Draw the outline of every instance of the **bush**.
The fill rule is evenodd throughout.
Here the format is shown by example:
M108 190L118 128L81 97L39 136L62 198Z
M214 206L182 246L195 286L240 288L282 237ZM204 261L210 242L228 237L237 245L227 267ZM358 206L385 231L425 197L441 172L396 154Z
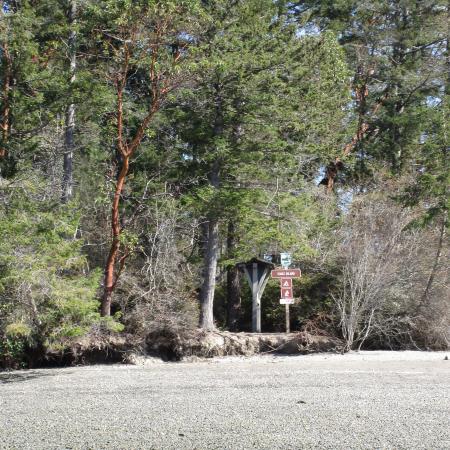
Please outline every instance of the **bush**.
M449 337L448 289L445 282L446 274L443 267L435 268L435 279L427 303L422 302L430 272L435 264L435 245L438 241L437 230L432 227L425 229L413 229L409 227L418 212L407 208L402 208L393 201L374 194L369 194L355 199L339 233L336 254L341 268L340 283L333 293L340 328L348 350L362 347L396 349L448 349Z
M93 325L101 323L99 312L99 303L96 296L101 274L99 270L89 271L85 257L82 252L82 241L78 236L78 225L79 221L76 204L61 206L50 201L34 202L30 197L19 192L9 192L0 206L0 365L5 366L16 366L25 363L26 352L38 351L43 353L63 348L70 339L78 338L89 332ZM112 319L104 326L110 329L120 330L120 325Z

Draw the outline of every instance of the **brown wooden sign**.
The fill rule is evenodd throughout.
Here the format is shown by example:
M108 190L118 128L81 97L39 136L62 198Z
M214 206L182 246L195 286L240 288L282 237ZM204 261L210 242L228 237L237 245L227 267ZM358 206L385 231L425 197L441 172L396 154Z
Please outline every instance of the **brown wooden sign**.
M301 273L300 269L276 269L271 271L271 278L280 278L280 285L281 291L280 300L280 304L284 304L286 309L286 332L289 333L290 331L290 318L289 305L294 304L293 292L292 281L293 278L301 278Z
M292 288L282 288L281 291L281 298L285 299L288 298L293 298L293 292Z
M297 278L301 277L301 273L300 269L276 269L271 271L271 277L274 278Z

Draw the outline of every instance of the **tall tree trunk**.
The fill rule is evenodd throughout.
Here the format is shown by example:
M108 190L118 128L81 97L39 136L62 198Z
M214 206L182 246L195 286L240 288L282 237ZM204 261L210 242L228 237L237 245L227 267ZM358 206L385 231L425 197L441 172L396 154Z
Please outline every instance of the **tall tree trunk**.
M6 145L9 137L10 127L10 94L12 74L12 59L7 42L4 43L1 49L3 54L5 68L3 76L2 102L0 115L1 119L0 125L1 129L1 135L2 139L0 145L0 160L7 157L7 152Z
M216 283L217 262L218 258L219 236L218 232L219 226L217 219L210 219L208 222L208 235L204 260L204 270L203 281L200 293L200 303L201 307L200 316L200 328L207 330L212 330L216 327L214 325L213 310L214 294Z
M67 106L65 122L66 120L63 170L62 193L62 202L65 203L71 199L73 194L73 163L74 141L75 117L75 107L74 103L71 103ZM68 43L70 63L70 77L69 82L71 86L75 82L76 62L76 33L73 27L76 15L76 0L71 0L69 5L68 20L69 24L72 28L69 35Z
M102 316L110 316L111 310L112 295L127 256L125 252L120 261L120 266L118 271L116 271L116 263L119 255L121 230L120 222L119 209L121 197L129 167L129 160L132 152L123 138L123 93L125 88L126 78L126 74L128 67L128 60L126 59L125 64L124 75L118 77L116 82L117 92L117 145L121 158L121 167L117 179L111 210L111 224L112 240L110 249L105 266L105 271L103 293L100 312Z
M208 240L208 228L209 230L208 222L206 219L202 219L199 225L199 235L198 252L198 256L202 259L204 259L206 254L206 247Z
M219 248L219 220L215 217L209 217L207 221L207 236L204 237L205 246L203 280L200 292L200 328L207 330L212 330L216 327L214 326L213 309L214 295L216 283L216 277ZM219 161L215 159L209 178L210 184L217 189L220 183L219 174Z
M230 331L237 331L237 327L241 308L240 285L240 278L239 271L235 265L233 265L227 268L227 323ZM234 221L230 220L228 224L227 249L228 253L228 258L232 258L235 256L236 238L236 229Z
M129 157L123 157L122 166L117 180L111 212L112 241L105 268L104 289L101 305L101 316L109 316L111 311L112 294L124 264L125 260L128 255L126 251L119 260L119 268L116 274L116 262L119 254L120 246L120 238L121 230L119 214L119 208L121 195L125 184L125 180L129 169Z
M440 261L442 257L442 252L445 234L447 222L446 216L444 216L441 224L438 243L437 249L433 264L432 269L428 278L426 286L423 294L421 300L420 307L428 306L429 300L430 294L435 277L440 265ZM446 214L446 212L443 213Z
M131 40L124 45L123 50L124 57L115 79L117 108L116 113L117 150L121 158L121 168L117 180L111 210L111 220L112 242L105 266L103 292L100 312L102 316L109 316L111 312L112 295L131 250L125 245L121 244L122 229L119 214L119 209L126 178L128 174L130 161L143 139L147 128L161 107L161 103L173 86L170 86L169 78L161 82L161 76L158 72L158 52L162 41L161 34L165 28L158 27L155 35L157 40L149 49L151 56L149 67L149 72L151 88L151 101L146 115L142 120L133 136L127 138L127 131L125 126L123 97L126 87L129 71L129 66L131 57L130 46L137 43Z
M213 311L214 294L216 283L217 264L219 252L219 219L214 215L207 218L208 230L206 240L203 275L203 280L200 292L200 305L201 309L199 326L203 329L210 330L215 328L214 324ZM220 86L218 83L214 85L215 91L215 115L213 131L213 136L217 137L222 135L223 129L223 101L220 90ZM218 189L220 185L220 168L221 164L220 157L216 156L214 160L208 177L209 183L214 189Z

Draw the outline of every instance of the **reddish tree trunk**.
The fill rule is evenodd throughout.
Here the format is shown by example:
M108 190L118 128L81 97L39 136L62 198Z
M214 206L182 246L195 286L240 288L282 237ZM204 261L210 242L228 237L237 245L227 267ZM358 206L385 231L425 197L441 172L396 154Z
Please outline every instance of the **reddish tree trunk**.
M363 83L355 88L355 93L358 104L358 108L359 118L357 130L349 142L345 146L342 153L344 157L348 156L362 139L369 133L370 127L366 120L367 110L367 105L366 103L369 92L367 83L372 72L371 70L365 75ZM339 171L344 167L340 157L336 157L334 161L329 163L325 171L325 176L320 184L324 184L326 187L326 193L331 194L334 189L335 180ZM373 115L378 112L386 96L386 95L376 103L371 113ZM360 78L359 74L356 79Z
M117 274L115 268L120 248L120 236L121 232L119 212L120 199L125 184L125 180L129 169L129 157L124 157L121 169L118 178L116 186L112 205L111 214L112 241L105 268L104 291L101 306L101 316L109 316L111 311L112 294L124 263L126 256L126 252L121 259L121 266Z
M177 86L175 79L158 71L158 54L163 41L162 37L167 31L168 22L163 20L157 25L152 33L152 42L148 43L148 51L152 54L148 69L150 83L149 94L151 98L147 113L132 136L127 136L123 107L123 95L125 91L129 72L129 64L133 57L133 48L141 47L142 43L136 36L133 30L129 30L127 38L120 41L122 46L118 52L123 58L115 76L117 107L116 113L117 149L121 157L121 167L117 179L111 210L111 234L112 240L105 266L103 293L101 300L101 316L109 316L111 312L112 295L125 265L126 260L129 255L129 247L121 242L122 229L119 214L122 195L131 159L144 138L145 131L156 113L160 109L163 99ZM180 55L174 55L173 64L176 65Z
M160 106L160 98L167 93L168 89L164 88L158 89L157 85L158 79L155 72L156 62L156 56L153 57L150 70L152 84L154 89L152 93L152 103L147 115L142 121L133 138L128 143L124 133L123 94L125 89L127 77L129 57L128 50L125 48L125 56L124 65L121 72L118 76L116 81L117 93L117 147L122 159L121 169L118 176L111 211L111 220L112 240L110 249L105 266L104 287L100 311L102 316L109 316L111 312L112 295L125 264L126 259L129 255L129 250L125 247L122 252L120 239L122 230L120 224L119 210L121 197L129 169L130 159L141 142L143 138L145 131Z

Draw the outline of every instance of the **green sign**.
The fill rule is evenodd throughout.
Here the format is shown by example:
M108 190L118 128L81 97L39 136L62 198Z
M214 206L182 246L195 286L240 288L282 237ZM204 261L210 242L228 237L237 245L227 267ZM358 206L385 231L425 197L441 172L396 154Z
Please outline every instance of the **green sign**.
M292 258L290 253L281 253L280 256L280 262L282 267L284 268L288 268L292 263Z

